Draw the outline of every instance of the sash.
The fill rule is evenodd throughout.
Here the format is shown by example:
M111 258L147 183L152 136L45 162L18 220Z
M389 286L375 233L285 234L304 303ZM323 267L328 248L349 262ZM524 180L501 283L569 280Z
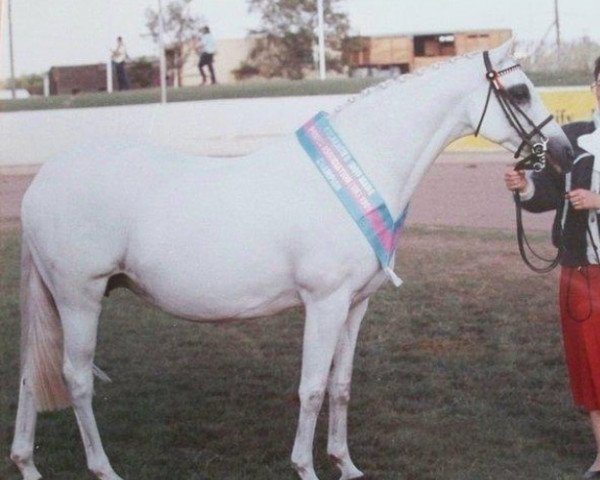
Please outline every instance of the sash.
M360 229L370 244L383 270L397 287L403 283L389 265L398 243L402 226L405 221L408 205L395 222L383 199L351 153L331 125L325 112L321 112L296 131L299 142Z

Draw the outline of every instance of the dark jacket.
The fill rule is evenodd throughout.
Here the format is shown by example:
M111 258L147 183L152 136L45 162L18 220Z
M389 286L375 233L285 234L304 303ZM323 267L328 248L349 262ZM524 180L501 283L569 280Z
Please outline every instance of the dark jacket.
M569 204L563 235L561 241L561 223L565 198L565 177L556 175L548 167L540 172L535 172L531 177L535 186L534 194L532 198L521 203L524 209L531 212L542 212L556 209L556 213L553 226L553 243L558 248L562 242L563 253L560 264L567 266L582 266L590 264L587 258L587 242L588 210L575 211ZM573 164L571 186L572 190L579 188L590 189L593 163L594 157L586 156ZM594 122L573 122L562 127L574 147L575 157L588 153L577 145L577 140L580 136L591 133L595 130ZM596 215L596 228L598 228L598 220Z

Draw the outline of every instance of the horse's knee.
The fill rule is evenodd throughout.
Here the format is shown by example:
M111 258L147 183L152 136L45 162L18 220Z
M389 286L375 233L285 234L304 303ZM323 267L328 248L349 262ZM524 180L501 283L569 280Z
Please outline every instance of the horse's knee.
M305 390L300 390L299 395L301 406L301 408L309 411L314 413L319 411L323 402L324 397L325 393L325 387L321 388L316 388Z
M350 383L336 383L329 386L329 399L332 404L336 406L347 406L350 401Z
M33 449L27 446L19 445L17 444L12 446L10 455L10 459L18 466L21 467L29 464L32 460L33 453Z
M24 480L40 480L42 477L33 462L33 451L31 448L21 445L13 445L10 456L11 459L18 468Z

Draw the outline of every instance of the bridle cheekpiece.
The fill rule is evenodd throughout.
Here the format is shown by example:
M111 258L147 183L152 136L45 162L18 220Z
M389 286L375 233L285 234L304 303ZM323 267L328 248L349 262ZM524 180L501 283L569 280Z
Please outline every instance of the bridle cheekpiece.
M514 100L501 83L500 77L521 67L518 63L497 72L492 66L488 51L484 51L483 56L489 88L483 111L474 136L478 136L488 108L492 93L494 94L509 124L518 134L522 141L514 155L515 159L519 158L524 147L529 145L531 153L526 157L518 161L515 166L515 170L530 170L541 171L546 165L547 144L548 140L541 130L546 125L554 118L550 115L540 123L536 125ZM525 120L526 125L532 128L529 132L524 128L521 118ZM533 140L535 136L539 137L537 142Z

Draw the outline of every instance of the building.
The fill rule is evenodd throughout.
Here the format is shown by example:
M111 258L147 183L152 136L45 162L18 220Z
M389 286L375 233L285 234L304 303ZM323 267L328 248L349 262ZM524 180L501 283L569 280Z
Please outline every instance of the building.
M450 57L481 50L491 49L500 45L512 37L512 29L498 29L496 30L478 30L413 34L353 37L347 40L344 46L344 54L352 75L359 76L364 76L407 73L437 62L446 60Z
M93 92L106 91L107 87L107 68L106 64L93 64L89 65L67 66L52 66L48 73L49 79L50 95L75 94L82 92Z
M69 66L55 66L50 69L48 74L49 82L49 93L54 96L63 94L72 95L80 93L107 92L107 64L102 62L97 64ZM142 59L126 63L126 71L132 89L154 87L159 86L160 72L158 60L149 60ZM115 91L117 84L115 72L113 72L113 87ZM171 86L174 82L168 78L166 83Z

